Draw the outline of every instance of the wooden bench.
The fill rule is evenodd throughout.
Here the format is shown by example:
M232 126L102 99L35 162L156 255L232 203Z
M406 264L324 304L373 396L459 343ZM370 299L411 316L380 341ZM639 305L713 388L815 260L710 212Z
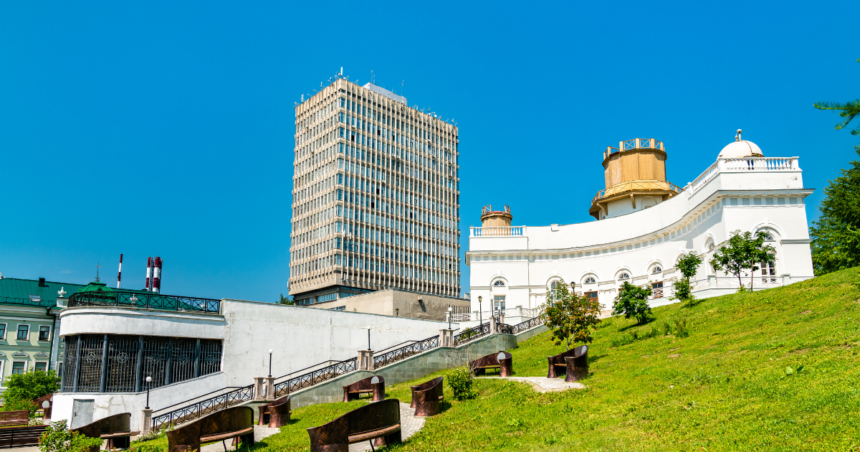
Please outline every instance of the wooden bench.
M28 410L21 410L19 411L14 411L0 412L0 426L26 426L28 423Z
M336 419L320 426L307 429L310 439L310 452L348 452L349 444L376 439L375 443L371 442L371 447L401 443L400 402L396 398L372 403L351 411Z
M121 413L103 418L86 425L71 430L92 438L100 438L106 440L106 448L128 448L130 445L130 437L139 434L139 432L132 432L130 427L131 413ZM94 445L91 452L98 452L100 448Z
M548 373L547 378L556 378L561 375L557 368L562 367L561 372L566 373L567 365L565 359L566 357L579 358L585 355L586 365L587 368L587 356L588 346L584 345L566 351L558 355L547 357L548 361Z
M260 414L258 422L259 425L264 425L268 424L268 428L279 428L290 423L291 407L290 395L288 395L260 407Z
M384 378L381 376L373 376L355 382L349 385L343 387L344 394L343 401L347 402L354 399L358 399L360 395L368 393L372 394L372 401L375 402L384 400L384 393L385 387Z
M47 425L38 425L34 426L26 426L16 427L0 428L0 448L7 448L23 446L31 446L38 445L39 439L47 428Z
M411 387L412 393L412 401L410 406L415 409L415 416L432 416L440 413L440 402L444 399L443 390L443 381L444 377L438 377L427 382Z
M507 377L513 375L512 364L512 354L502 351L497 354L490 354L470 362L470 368L475 375L484 375L487 369L493 369L498 368L501 377Z
M225 439L234 438L233 445L241 441L242 445L254 446L253 408L245 406L228 408L211 414L190 423L167 432L168 444L168 452L185 452L198 451L203 443L221 441L226 451Z

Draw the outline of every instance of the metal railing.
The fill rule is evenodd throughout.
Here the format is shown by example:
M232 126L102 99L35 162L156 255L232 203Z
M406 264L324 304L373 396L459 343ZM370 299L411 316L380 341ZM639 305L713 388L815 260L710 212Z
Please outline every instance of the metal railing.
M274 385L274 390L275 398L309 387L324 381L330 380L338 376L357 370L357 356L343 361L336 362L330 365L289 379Z
M484 318L488 318L498 313L499 311L483 311L480 313L476 312L456 313L452 315L452 322L461 322L478 321ZM518 306L512 308L508 308L503 311L505 316L531 317L535 317L540 314L541 308L526 308Z
M29 298L15 297L8 297L4 296L0 298L0 304L11 304L42 307L55 306L56 302L49 300L43 300L35 301Z
M454 336L454 343L457 345L461 345L481 337L491 334L489 321L471 328L467 328Z
M610 146L609 145L604 153L604 159L610 155L620 152L638 149L655 149L665 151L663 142L652 138L646 139L637 138L629 140L621 141L618 148Z
M224 409L254 398L254 385L238 388L238 389L190 404L158 416L154 416L152 420L152 426L153 430L158 430L169 425L175 425L193 420L216 411ZM156 412L167 410L181 404L176 404L169 407L158 410Z
M101 291L79 292L72 294L69 300L69 307L96 306L106 306L129 307L163 310L200 312L209 313L220 313L220 300L182 296L166 295L155 293L116 290L112 289L108 291Z
M525 235L525 226L494 226L492 227L470 227L470 237L500 237L523 236Z
M388 351L383 351L373 357L374 368L376 369L393 363L426 351L439 347L439 336L437 335L420 341L416 341L412 343L396 349Z
M508 334L518 334L522 332L544 324L543 319L539 316L538 316L512 326L511 333Z

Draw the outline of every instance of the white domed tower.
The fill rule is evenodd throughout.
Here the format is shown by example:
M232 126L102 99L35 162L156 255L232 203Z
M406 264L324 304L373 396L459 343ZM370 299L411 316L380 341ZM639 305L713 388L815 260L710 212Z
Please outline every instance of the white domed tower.
M741 139L742 129L737 129L736 140L723 148L717 158L735 158L758 157L764 157L764 156L760 148L755 143Z

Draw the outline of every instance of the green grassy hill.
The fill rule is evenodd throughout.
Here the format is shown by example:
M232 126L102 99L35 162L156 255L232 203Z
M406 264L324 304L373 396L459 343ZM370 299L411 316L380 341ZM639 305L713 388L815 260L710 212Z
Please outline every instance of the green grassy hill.
M704 300L693 306L673 305L654 309L655 321L638 327L633 321L616 318L601 323L590 351L590 377L583 382L589 389L541 395L525 384L499 380L477 380L478 399L457 403L446 386L446 402L440 415L428 419L423 430L395 450L414 451L497 450L823 450L860 450L860 270L852 269L781 288ZM295 422L261 445L260 450L308 450L307 428L358 406L354 403L321 405L293 410ZM546 357L564 350L553 345L547 333L534 337L512 352L517 376L546 376ZM387 396L410 402L409 386L419 381L390 386ZM689 337L676 336L675 320L686 321ZM666 334L665 322L673 334Z

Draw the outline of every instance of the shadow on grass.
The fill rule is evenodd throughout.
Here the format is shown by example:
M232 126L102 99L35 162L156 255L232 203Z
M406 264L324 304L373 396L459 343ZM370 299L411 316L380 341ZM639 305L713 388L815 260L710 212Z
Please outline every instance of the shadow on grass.
M620 332L625 332L631 328L644 326L654 322L657 320L656 317L653 317L653 316L640 323L639 322L619 328L617 331Z

